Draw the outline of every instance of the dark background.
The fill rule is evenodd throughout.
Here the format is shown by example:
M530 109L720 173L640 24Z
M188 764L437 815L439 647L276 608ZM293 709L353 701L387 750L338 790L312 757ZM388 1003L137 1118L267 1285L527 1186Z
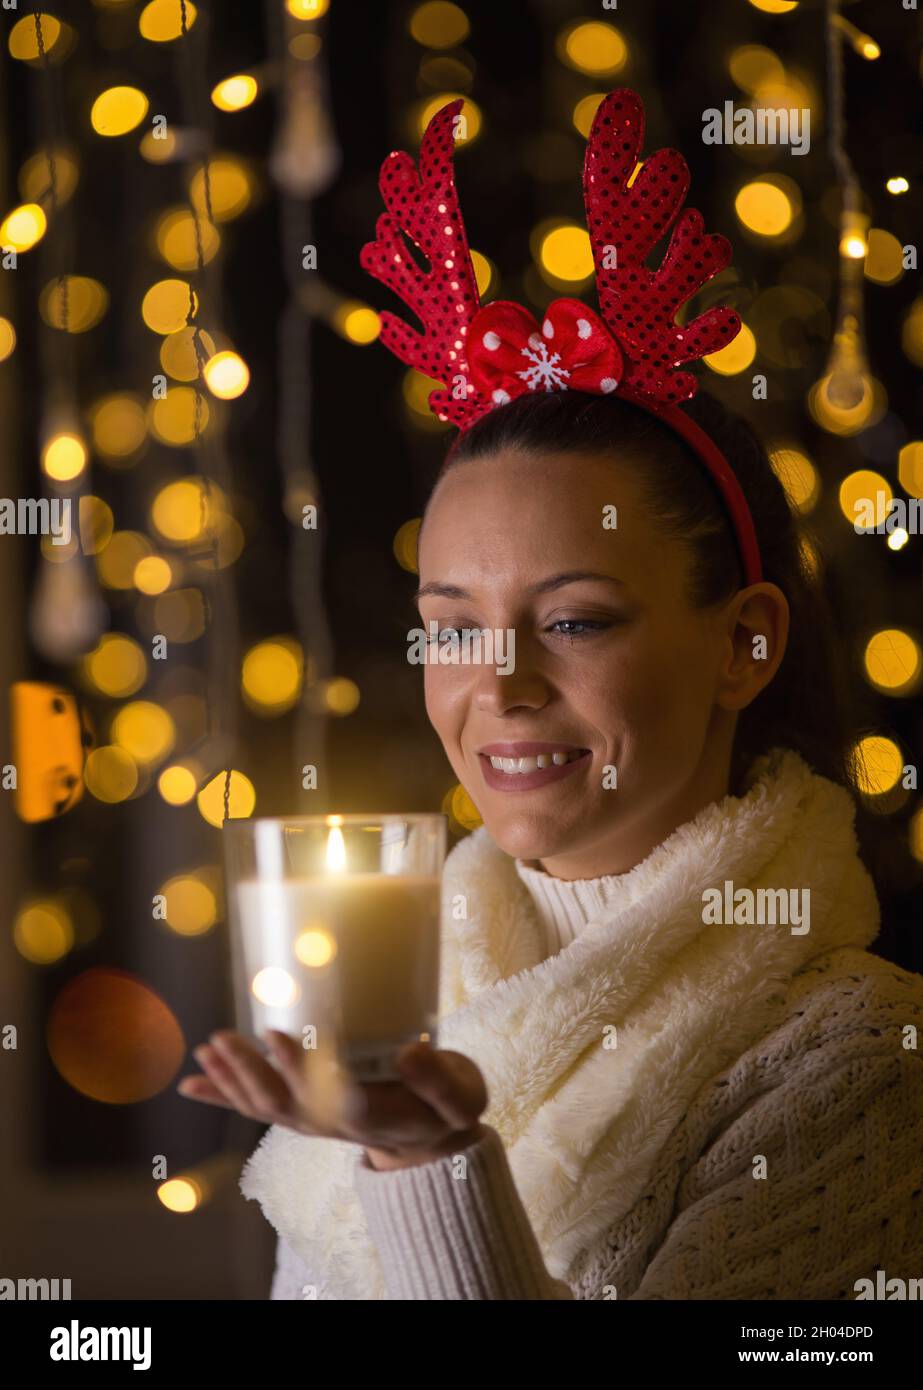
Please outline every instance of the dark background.
M491 296L519 300L536 312L562 291L536 286L528 233L545 216L583 220L580 175L584 144L569 117L579 96L627 84L640 91L648 114L644 154L669 143L681 148L693 173L689 202L734 242L735 256L720 297L746 317L758 294L779 283L805 284L829 312L785 327L795 366L778 370L760 362L735 378L700 370L703 386L748 417L762 437L797 440L821 471L824 492L811 519L827 559L824 578L861 689L861 652L872 630L920 623L921 537L897 552L854 534L836 504L838 482L857 467L877 467L896 485L896 448L923 433L920 369L901 350L900 322L921 291L916 270L888 288L866 282L867 344L872 373L887 387L890 410L876 427L847 440L825 433L809 418L804 394L825 368L836 302L838 192L827 139L824 9L804 0L793 15L770 16L739 0L692 5L683 0L622 0L616 12L581 3L476 3L464 4L472 30L460 49L484 123L480 137L457 154L456 168L469 239L500 271ZM283 4L211 2L192 29L192 83L215 148L252 160L262 190L245 215L222 226L222 250L209 272L220 288L220 325L251 366L250 390L227 407L224 444L246 547L229 573L239 641L223 650L208 635L183 650L183 665L221 672L224 693L215 712L237 736L234 762L257 786L257 814L442 809L455 779L424 712L420 674L404 657L415 579L396 562L392 538L420 510L451 435L416 424L402 401L402 367L379 345L357 346L336 333L323 312L303 313L305 437L293 441L319 480L323 527L313 536L285 520L281 466L279 322L289 298L280 200L266 166L279 112L273 89L245 111L222 115L207 100L216 80L263 64ZM113 390L149 393L159 342L142 323L138 307L147 285L170 274L150 244L155 216L186 196L182 167L145 163L137 145L154 112L184 126L176 44L150 44L137 34L138 6L48 2L46 9L74 26L77 46L53 72L54 103L80 161L80 184L43 242L0 280L0 311L16 323L17 350L0 368L4 496L27 496L37 488L41 409L50 370L70 372L82 406ZM97 963L134 971L168 1001L191 1047L227 1020L226 937L222 925L201 937L151 936L150 899L160 882L191 864L220 863L220 837L194 808L165 808L154 789L114 807L85 798L59 822L18 828L3 804L9 867L4 933L23 894L79 885L94 899L100 925L91 940L52 967L16 966L32 1001L36 1044L47 1009L68 980ZM314 280L339 297L399 308L357 263L380 210L377 167L391 148L418 149L407 117L414 100L435 90L419 78L424 51L407 32L413 5L335 0L320 25L330 121L340 152L340 171L309 209L319 269L291 277L309 311ZM101 1105L70 1088L37 1044L18 1053L28 1110L21 1118L34 1165L64 1181L80 1173L143 1169L152 1149L169 1148L173 1170L199 1163L228 1143L227 1117L165 1092L136 1106ZM883 57L870 63L844 48L848 145L874 225L912 243L921 226L921 20L896 4L858 0L843 12L879 42ZM813 83L811 152L795 159L782 147L765 166L797 180L804 202L803 234L785 248L740 234L733 193L754 165L733 147L706 147L700 140L703 109L743 98L726 71L728 52L744 43L765 44ZM332 653L326 673L355 680L362 698L351 716L299 724L297 712L270 721L248 713L237 696L240 652L267 635L298 632L308 595L292 595L292 571L303 545L322 547L320 596ZM908 852L908 825L921 800L913 793L872 816L877 881L886 927L876 948L909 968L923 969L919 908L922 867ZM52 129L48 74L8 56L4 34L0 63L0 193L4 209L15 205L17 171ZM117 528L147 529L150 500L162 483L197 468L192 449L167 449L151 440L134 468L117 471L93 464L91 489L114 508ZM74 672L45 664L29 645L24 615L39 560L34 540L3 538L9 588L1 669L7 680L46 679L79 689ZM111 294L100 325L50 350L37 307L39 289L62 268L100 280ZM630 63L612 81L572 71L555 56L555 35L578 18L612 21L629 41ZM88 109L100 89L125 80L150 97L149 118L131 135L104 141L89 128ZM923 731L921 698L888 699L866 691L869 726L898 739L908 762L919 763ZM133 596L106 591L113 630L135 634ZM329 769L320 806L301 790L300 767L313 760ZM83 695L101 741L115 706ZM751 373L768 372L770 402L751 400ZM897 171L910 178L910 193L891 198L883 181ZM4 30L33 7L24 4L1 14ZM231 1132L244 1149L254 1136L239 1128ZM154 678L135 698L157 698Z

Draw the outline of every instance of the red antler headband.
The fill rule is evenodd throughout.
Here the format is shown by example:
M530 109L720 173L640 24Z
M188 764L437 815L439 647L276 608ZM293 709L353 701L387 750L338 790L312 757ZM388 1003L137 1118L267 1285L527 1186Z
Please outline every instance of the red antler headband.
M690 186L690 172L682 155L672 148L650 154L629 187L644 136L644 108L637 93L620 87L600 102L584 156L583 188L602 319L577 298L559 298L548 307L541 328L522 305L500 300L481 306L453 175L455 119L464 105L460 98L440 109L429 122L420 147L419 174L408 154L394 151L382 164L379 185L388 212L377 218L376 240L362 247L360 265L402 298L424 325L423 336L387 310L381 314L381 340L403 363L444 383L428 397L433 412L465 431L482 415L528 392L572 389L593 394L616 394L652 412L679 433L697 454L718 486L733 525L748 586L761 578L760 555L751 513L737 478L716 443L679 405L698 390L694 375L674 369L727 345L741 328L739 316L726 306L712 307L680 329L675 322L676 310L731 260L732 248L725 236L704 233L701 213L689 207L678 217L661 267L651 272L643 260L676 217ZM426 273L406 251L402 231L420 248L431 265Z

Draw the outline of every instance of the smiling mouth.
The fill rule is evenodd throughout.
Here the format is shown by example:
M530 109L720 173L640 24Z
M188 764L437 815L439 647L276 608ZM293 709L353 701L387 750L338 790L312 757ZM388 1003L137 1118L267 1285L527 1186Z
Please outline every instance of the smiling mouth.
M581 770L591 765L592 755L589 749L572 748L557 750L553 748L550 752L514 757L478 753L483 779L488 787L502 793L529 793L543 789L564 779L578 777Z
M589 750L576 748L552 753L543 753L535 756L507 757L492 755L479 755L486 758L494 770L514 775L524 775L553 766L562 766L583 757Z

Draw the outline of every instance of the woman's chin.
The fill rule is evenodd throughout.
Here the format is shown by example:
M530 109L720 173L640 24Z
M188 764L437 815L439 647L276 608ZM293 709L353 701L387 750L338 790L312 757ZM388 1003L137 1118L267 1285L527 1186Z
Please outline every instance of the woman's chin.
M515 821L507 817L491 817L482 813L484 823L491 837L501 850L511 857L526 860L538 860L566 853L571 837L563 833L560 824L541 826L530 820Z

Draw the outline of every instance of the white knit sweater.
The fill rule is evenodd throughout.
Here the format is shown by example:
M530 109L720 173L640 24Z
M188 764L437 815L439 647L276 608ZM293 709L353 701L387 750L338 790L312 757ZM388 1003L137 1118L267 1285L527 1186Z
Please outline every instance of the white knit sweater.
M459 1155L397 1172L375 1172L358 1147L270 1129L242 1175L242 1191L258 1199L280 1233L272 1297L459 1299L571 1298L850 1299L859 1278L923 1277L923 980L862 950L877 932L877 906L856 855L847 796L788 754L774 761L748 795L706 810L630 874L566 884L501 853L482 829L457 846L446 867L448 901L461 882L484 881L484 896L449 948L442 982L449 1010L439 1043L468 1052L483 1067L492 1099L483 1139ZM777 926L702 926L701 887L725 883L729 874L735 883L812 889L811 930L803 936ZM613 1020L616 1047L582 1046L604 1019Z

